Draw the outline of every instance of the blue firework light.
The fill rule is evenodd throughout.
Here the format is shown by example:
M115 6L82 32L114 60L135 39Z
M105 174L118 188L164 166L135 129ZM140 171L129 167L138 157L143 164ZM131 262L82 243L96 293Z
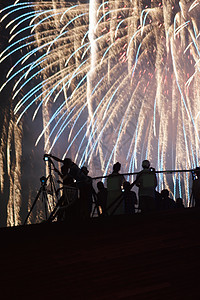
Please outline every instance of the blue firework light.
M187 169L197 167L199 160L199 147L200 75L199 22L200 8L199 1L135 1L99 1L92 0L88 3L57 1L24 2L18 1L2 10L2 21L10 31L10 46L1 53L1 61L20 53L8 73L7 78L1 89L9 82L13 82L13 99L18 123L22 122L24 114L29 112L30 106L37 106L32 117L36 123L38 113L42 110L43 127L35 145L44 141L44 152L53 152L57 144L63 152L63 157L70 156L81 166L85 164L91 165L91 175L107 174L115 161L120 161L125 172L139 171L143 159L148 158L156 169ZM186 202L189 198L189 174L176 174L172 176L159 174L159 188L169 188L174 197L186 195Z

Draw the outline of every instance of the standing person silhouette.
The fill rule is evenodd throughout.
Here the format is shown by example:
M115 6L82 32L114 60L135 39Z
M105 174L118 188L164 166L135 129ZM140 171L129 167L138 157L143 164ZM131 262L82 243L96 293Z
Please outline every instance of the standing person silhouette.
M137 204L137 200L136 193L133 191L131 191L131 187L130 182L126 181L123 184L124 191L123 194L124 209L124 213L127 214L134 214L135 212L135 205Z
M103 182L99 181L97 184L98 191L97 196L98 205L101 207L102 212L102 216L105 216L106 214L107 197L107 188L105 188Z
M199 208L200 206L200 167L196 167L195 172L194 170L194 175L195 175L193 179L192 190L192 195L194 199L195 205L193 205L197 208Z
M89 171L86 166L82 166L84 167L81 167L81 171L87 178L88 179L84 181L81 186L80 191L81 200L80 211L82 219L87 219L90 217L92 210L92 206L93 202L92 197L93 189L92 182L92 178L88 175Z
M107 212L109 216L113 211L116 207L114 214L123 214L123 207L122 190L122 186L125 181L125 180L124 176L119 173L119 172L121 168L121 164L118 162L113 165L113 172L108 176L107 181L107 193L108 191L107 198L107 208L108 208ZM116 203L113 206L109 208L109 207L116 199ZM120 198L121 195L121 200Z
M137 174L137 175L136 179L134 183L139 189L138 193L139 199L139 209L140 207L142 213L144 212L148 212L155 211L156 207L155 196L155 189L157 185L157 179L155 174L155 170L154 168L150 168L150 163L148 160L144 160L142 163L143 170Z

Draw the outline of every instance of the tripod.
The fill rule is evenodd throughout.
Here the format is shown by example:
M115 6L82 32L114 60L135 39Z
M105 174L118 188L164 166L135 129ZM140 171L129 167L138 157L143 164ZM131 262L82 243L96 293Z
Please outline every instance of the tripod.
M94 206L93 207L92 214L91 212L91 217L94 217L95 212L95 210L99 218L101 216L98 203L97 199L97 195L96 192L92 186L92 202Z
M47 220L47 210L48 212L47 203L49 206L49 203L47 195L46 183L48 179L49 178L47 178L43 176L43 177L40 178L41 186L32 205L32 206L25 220L23 225L25 225L26 224L29 217L38 200L40 197L41 195L41 199L44 204L45 210L45 216Z
M53 164L52 160L48 157L45 157L45 161L48 162L49 174L47 179L49 179L50 187L50 194L52 195L53 199L53 206L55 206L55 197L57 201L58 200L57 197L56 189L52 174L52 166L51 168L52 164L55 170L54 162Z

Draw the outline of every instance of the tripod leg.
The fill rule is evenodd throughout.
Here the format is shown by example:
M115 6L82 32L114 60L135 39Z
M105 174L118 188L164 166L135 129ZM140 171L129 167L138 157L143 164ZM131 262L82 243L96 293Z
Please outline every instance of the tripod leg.
M52 210L49 202L48 195L46 190L43 190L43 199L44 203L45 213L46 221L48 218L48 211L50 214Z
M90 216L94 217L93 216L96 208L98 216L98 218L101 214L100 213L99 207L97 201L97 196L95 191L93 187L92 188L92 196L93 202L95 205L93 209L92 215Z
M29 217L36 203L39 198L40 195L42 191L42 187L41 187L37 195L36 196L36 197L28 214L23 224L24 226L26 224Z

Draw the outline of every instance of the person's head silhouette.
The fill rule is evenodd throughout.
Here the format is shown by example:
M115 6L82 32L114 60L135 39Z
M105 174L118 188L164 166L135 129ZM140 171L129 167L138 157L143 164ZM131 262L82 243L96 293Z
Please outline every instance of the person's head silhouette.
M63 161L63 163L65 167L66 168L70 168L70 167L72 164L72 160L69 158L65 158Z
M167 189L163 189L161 192L161 197L164 198L168 198L169 196L169 191Z
M123 187L125 191L129 191L131 187L130 182L126 181L123 183Z
M118 173L119 172L121 168L121 164L118 162L114 164L113 167L113 172L117 172Z
M97 187L99 191L103 189L104 189L104 185L103 182L99 181L97 184Z
M82 166L84 167L81 167L81 171L86 175L88 175L89 171L86 166Z
M150 166L150 162L147 160L143 160L142 165L143 169L148 169Z

